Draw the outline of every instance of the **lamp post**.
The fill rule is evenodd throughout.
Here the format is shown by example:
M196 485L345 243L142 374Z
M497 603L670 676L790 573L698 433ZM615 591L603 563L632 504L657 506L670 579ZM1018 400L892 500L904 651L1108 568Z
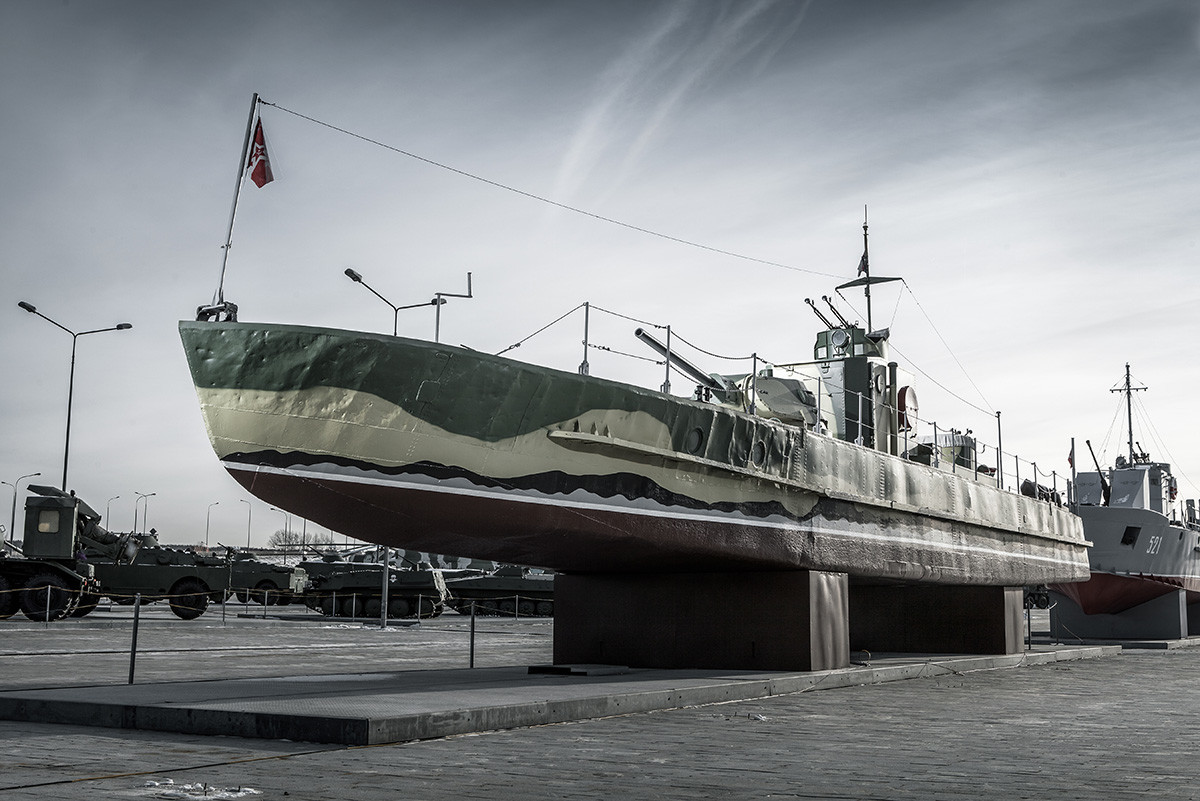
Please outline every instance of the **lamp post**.
M24 475L18 478L13 483L5 482L0 482L13 488L13 496L12 507L10 517L10 526L6 541L10 543L15 539L15 509L18 491L17 485L23 480L41 475L40 471L35 473Z
M106 504L106 510L104 519L107 525L109 518L109 512L112 499L113 500L119 499L122 496L114 496L109 498Z
M211 520L211 511L213 506L217 505L221 502L214 502L209 504L206 519L206 526L205 547L209 547L209 528Z
M239 499L240 502L246 503L248 508L247 515L247 549L251 548L251 531L252 509L250 502L244 499Z
M398 311L406 309L417 308L429 305L437 307L447 302L441 293L437 293L434 298L426 302L401 306L397 306L387 299L365 282L360 274L351 268L347 268L343 273L353 281L360 284L392 308L394 312L393 336L397 336L398 326ZM438 308L439 317L440 321L440 308Z
M138 533L137 518L137 504L144 500L146 501L144 507L142 529L145 530L148 514L148 498L156 495L156 493L142 493L134 492L138 497L135 501L135 510L134 533Z
M72 336L72 345L66 423L66 432L64 450L62 484L61 489L65 491L67 487L67 472L68 466L71 423L71 415L73 399L73 384L76 355L76 347L78 338L85 335L110 331L127 330L132 328L132 324L123 322L111 327L78 332L73 331L38 311L36 307L25 301L19 301L18 306L28 312L39 316Z
M286 550L287 541L290 537L290 528L291 514L284 510L274 507L270 507L271 510L279 512L284 515L285 521L284 535L282 544Z

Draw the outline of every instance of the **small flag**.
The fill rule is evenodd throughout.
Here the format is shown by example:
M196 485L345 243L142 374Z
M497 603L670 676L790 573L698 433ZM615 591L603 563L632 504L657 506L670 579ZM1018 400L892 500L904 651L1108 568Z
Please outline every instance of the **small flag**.
M868 273L868 253L865 249L859 263L857 274L862 275Z
M1068 463L1071 468L1074 468L1074 449L1072 448L1068 455Z
M274 180L266 148L265 139L260 118L256 126L249 159L247 167L250 171L251 180L260 188Z

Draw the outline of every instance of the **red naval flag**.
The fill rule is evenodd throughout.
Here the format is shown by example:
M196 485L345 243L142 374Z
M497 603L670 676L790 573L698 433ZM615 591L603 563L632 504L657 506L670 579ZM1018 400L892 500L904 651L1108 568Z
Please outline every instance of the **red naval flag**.
M266 148L265 139L260 118L256 125L249 160L247 167L250 171L251 180L260 188L274 180Z

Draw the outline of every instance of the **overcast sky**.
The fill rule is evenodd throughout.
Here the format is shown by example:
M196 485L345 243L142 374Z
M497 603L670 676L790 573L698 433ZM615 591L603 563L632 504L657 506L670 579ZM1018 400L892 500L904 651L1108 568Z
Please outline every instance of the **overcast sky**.
M285 519L243 491L221 468L209 446L175 326L213 298L252 92L259 92L276 182L243 190L224 291L247 320L391 331L392 310L342 274L350 266L395 304L421 303L437 292L463 292L471 270L475 296L443 307L441 340L495 353L585 301L672 330L713 353L807 360L819 323L804 303L853 278L861 254L863 206L869 207L872 273L905 277L908 288L876 290L875 327L889 326L900 358L938 381L920 380L921 416L996 441L995 409L1002 412L1004 449L1066 474L1070 438L1091 439L1107 463L1124 448L1114 388L1129 361L1152 427L1137 423L1140 444L1182 472L1181 495L1200 498L1197 235L1200 212L1200 6L1190 0L1019 2L699 2L57 2L8 0L0 5L0 275L0 481L39 471L48 485L61 482L71 337L17 306L22 299L76 332L130 322L134 328L79 338L68 484L122 530L133 528L136 493L155 493L140 505L166 542L202 542L211 512L210 540L244 544L249 520L260 545ZM656 232L786 267L695 248L556 208L340 133L292 111L477 176ZM576 313L509 355L573 371L580 361L582 318ZM658 386L661 367L593 350L591 373ZM626 319L593 316L593 342L647 357ZM401 312L400 334L432 339L434 315L431 308ZM713 372L736 372L748 366L693 357ZM847 295L845 314L862 318L862 296ZM0 516L7 525L12 489L0 486Z

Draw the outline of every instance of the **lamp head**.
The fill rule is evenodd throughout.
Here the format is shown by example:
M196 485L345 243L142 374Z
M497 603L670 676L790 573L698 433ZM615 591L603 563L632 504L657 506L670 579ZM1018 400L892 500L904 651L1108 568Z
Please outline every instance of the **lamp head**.
M123 322L116 325L116 330L127 330L133 328L132 324L127 322Z
M31 313L36 313L36 307L29 303L25 301L20 301L18 304L19 307Z
M347 268L344 272L345 275L355 282L362 283L362 276L351 268Z

